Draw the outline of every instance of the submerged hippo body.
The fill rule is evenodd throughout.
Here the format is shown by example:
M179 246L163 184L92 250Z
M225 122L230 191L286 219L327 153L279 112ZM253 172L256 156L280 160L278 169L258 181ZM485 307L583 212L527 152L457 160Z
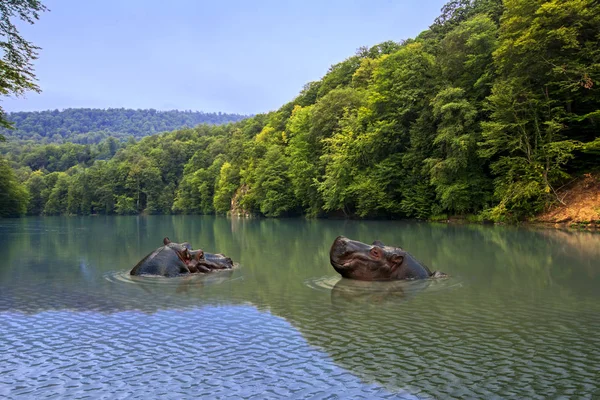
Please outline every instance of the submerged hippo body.
M372 281L415 279L424 279L432 277L444 277L447 275L437 271L432 273L428 267L419 262L407 252L397 247L386 246L378 240L371 245L339 236L334 242L330 251L330 261L335 270L345 278Z
M142 259L130 272L131 275L159 275L169 277L185 274L194 273L205 273L217 269L230 269L234 266L231 259L221 254L216 254L204 253L203 250L193 250L188 242L182 244L171 242L168 238L164 238L163 242L164 246L160 247Z

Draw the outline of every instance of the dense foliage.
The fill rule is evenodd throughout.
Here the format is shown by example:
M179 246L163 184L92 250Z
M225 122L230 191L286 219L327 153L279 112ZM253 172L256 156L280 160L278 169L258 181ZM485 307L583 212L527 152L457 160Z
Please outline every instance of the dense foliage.
M237 114L196 112L192 111L160 111L152 109L141 109L137 110L120 108L98 109L75 108L71 109L35 112L17 112L7 113L5 118L13 124L14 129L0 129L0 133L14 142L23 143L30 141L47 144L71 142L83 144L96 144L105 139L112 136L118 139L125 139L131 136L137 139L157 133L169 131L186 127L193 127L199 124L220 124L239 121L247 116Z
M28 214L153 213L253 213L269 216L287 215L432 218L441 215L476 215L498 221L524 219L542 210L547 204L557 201L556 189L574 176L600 168L600 98L597 84L600 77L600 5L595 0L454 0L447 4L434 24L416 38L400 43L386 42L371 48L360 48L356 55L332 67L320 81L308 83L297 98L275 111L223 126L200 126L122 143L107 139L95 145L32 146L9 154L17 176L29 193Z
M31 90L39 92L39 88L35 82L36 78L33 70L32 61L36 59L39 48L21 36L14 21L16 19L26 23L33 24L39 17L40 13L46 11L46 7L37 0L1 0L0 5L0 48L2 56L0 60L0 96L15 95L21 95L25 92ZM10 123L6 119L4 111L0 106L0 127L9 127ZM4 139L0 133L0 141Z

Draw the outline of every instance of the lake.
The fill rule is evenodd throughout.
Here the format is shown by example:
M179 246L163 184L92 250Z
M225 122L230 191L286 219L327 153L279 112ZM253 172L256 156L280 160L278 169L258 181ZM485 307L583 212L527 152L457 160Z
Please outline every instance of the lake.
M409 399L470 398L587 399L600 397L600 234L585 232L494 226L429 224L412 222L281 219L232 219L204 216L53 217L0 220L0 397L17 398L281 398L392 398ZM339 234L369 243L377 239L389 245L401 246L432 269L447 272L450 278L426 281L371 283L342 280L330 265L328 253L331 243ZM173 278L131 277L127 273L141 258L161 245L165 235L177 242L189 241L193 247L228 255L240 265L232 271Z

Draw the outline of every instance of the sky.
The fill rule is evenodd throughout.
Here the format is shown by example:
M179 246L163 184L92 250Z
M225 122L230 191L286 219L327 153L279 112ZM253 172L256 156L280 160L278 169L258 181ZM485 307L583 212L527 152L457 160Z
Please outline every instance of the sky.
M28 92L23 98L3 97L1 105L7 111L30 111L81 107L96 108L151 108L254 114L275 110L298 95L304 85L325 75L329 67L353 55L360 46L370 46L389 40L398 41L414 37L430 26L447 0L238 0L161 0L41 0L49 9L34 25L18 24L21 35L42 49L33 66L43 93Z

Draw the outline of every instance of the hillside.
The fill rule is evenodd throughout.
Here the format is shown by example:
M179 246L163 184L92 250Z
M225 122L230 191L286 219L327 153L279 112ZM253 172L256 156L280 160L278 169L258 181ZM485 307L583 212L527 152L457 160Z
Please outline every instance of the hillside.
M7 114L7 119L14 124L14 130L6 129L0 129L0 135L16 140L23 141L32 140L43 144L69 142L85 144L96 144L109 136L117 138L124 138L132 136L137 139L157 133L195 126L199 124L220 124L239 121L248 117L244 115L221 113L210 113L190 111L160 111L152 109L137 109L111 108L105 109L71 108L60 111L52 110L37 112L13 112Z
M322 79L307 83L297 97L274 112L256 115L232 124L199 126L128 141L105 139L98 144L20 145L10 142L3 144L8 164L5 180L14 188L14 214L26 212L33 215L174 213L197 214L223 214L231 212L232 200L239 212L270 217L302 215L320 217L446 219L454 216L501 222L530 221L549 208L575 178L600 170L600 84L600 4L592 0L464 0L448 2L430 28L412 39L400 42L388 41L359 51L329 69ZM563 200L569 207L580 200L566 196Z

